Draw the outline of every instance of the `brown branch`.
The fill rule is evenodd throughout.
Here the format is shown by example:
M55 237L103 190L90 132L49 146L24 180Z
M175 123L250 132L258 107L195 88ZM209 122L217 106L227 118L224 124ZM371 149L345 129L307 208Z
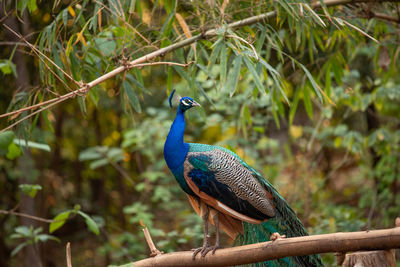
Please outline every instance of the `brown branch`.
M153 240L152 240L151 236L147 227L145 227L141 230L143 230L146 241L149 247L151 252L150 255L152 257L163 254L163 252L159 251L154 244Z
M217 250L214 255L210 253L204 258L198 256L193 260L191 251L169 253L135 262L132 265L136 267L147 266L227 266L247 264L281 258L291 256L298 256L325 253L337 252L383 250L394 248L400 248L400 226L396 228L363 232L337 233L289 238L237 247L222 249Z
M67 242L66 249L66 257L67 267L72 267L71 254L70 242Z
M166 47L159 49L132 61L127 64L118 67L111 71L88 83L76 90L68 93L56 98L31 106L32 109L40 106L49 105L39 110L35 114L40 112L53 106L47 104L57 104L82 93L86 93L93 87L129 69L130 67L148 62L180 48L194 43L199 40L216 36L219 28L212 29ZM273 18L277 15L277 11L273 11L258 15L228 24L228 27L232 29L249 25L269 19ZM369 2L371 0L325 0L324 3L327 7L355 3ZM34 115L30 114L17 122L1 130L0 132L2 132L13 127L17 124ZM316 2L312 5L312 9L321 8L321 2ZM0 115L0 118L6 116L20 112L21 110ZM397 2L395 1L385 0L377 1L378 2ZM25 110L30 109L27 106Z
M0 210L0 214L13 215L21 217L29 218L30 219L47 223L51 223L55 221L54 220L48 219L43 218L27 214L23 213L16 212L13 210L8 210L10 211L4 210Z
M67 94L37 104L22 108L17 110L2 114L0 114L0 118L9 116L26 111L35 109L39 107L46 106L41 109L35 112L30 114L16 122L6 128L2 129L0 132L5 131L13 127L21 122L26 119L46 109L67 99L75 97L77 95L83 95L90 89L89 85L85 85L78 89ZM147 66L160 65L166 65L170 66L174 65L183 67L187 67L194 62L190 62L186 64L179 63L173 62L154 62L138 64L132 64L132 62L128 62L128 63L121 66L127 70L134 68L139 68Z
M396 17L393 17L383 13L377 13L370 11L368 19L369 18L376 18L378 19L387 21L392 22L399 24L400 24L400 18Z

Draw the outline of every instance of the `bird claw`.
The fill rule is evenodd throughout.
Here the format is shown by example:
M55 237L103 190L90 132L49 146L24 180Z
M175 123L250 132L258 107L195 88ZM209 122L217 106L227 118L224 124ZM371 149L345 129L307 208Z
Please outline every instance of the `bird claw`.
M271 242L272 241L275 241L279 239L283 239L286 238L286 235L281 235L277 232L273 233L272 233L270 237Z
M222 246L216 245L211 247L212 249L212 255L214 255L216 250L222 248Z
M208 252L212 251L212 255L214 255L216 250L222 247L218 245L214 245L216 246L204 246L199 248L193 249L192 248L193 253L192 258L194 260L197 254L201 252L201 257L205 257L208 253Z
M197 254L203 250L205 248L203 247L198 247L200 248L195 248L190 250L193 251L192 258L192 260L194 260Z

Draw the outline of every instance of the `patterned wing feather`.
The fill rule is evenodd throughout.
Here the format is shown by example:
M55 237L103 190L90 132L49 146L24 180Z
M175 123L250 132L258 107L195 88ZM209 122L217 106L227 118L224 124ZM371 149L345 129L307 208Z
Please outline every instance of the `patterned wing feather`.
M241 160L233 154L214 146L210 146L208 150L194 151L193 147L188 153L184 165L184 175L187 180L189 185L196 187L193 191L201 192L204 198L214 199L220 203L239 213L254 219L261 221L274 217L275 213L275 208L272 201L272 196L264 187L257 178L250 168L243 164ZM214 206L218 204L213 203Z

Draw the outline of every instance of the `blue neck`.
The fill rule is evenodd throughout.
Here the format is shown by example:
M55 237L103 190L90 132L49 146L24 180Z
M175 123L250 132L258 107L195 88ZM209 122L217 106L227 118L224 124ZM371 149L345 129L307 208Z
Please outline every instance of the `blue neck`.
M167 164L170 169L173 170L181 166L186 158L187 153L189 149L189 145L183 142L183 139L185 127L185 123L184 112L178 106L177 114L175 119L171 127L164 146L164 157Z

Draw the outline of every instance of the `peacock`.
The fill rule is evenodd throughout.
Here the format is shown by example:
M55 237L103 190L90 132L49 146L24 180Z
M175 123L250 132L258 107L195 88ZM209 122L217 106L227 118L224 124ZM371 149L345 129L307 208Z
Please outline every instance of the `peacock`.
M189 109L200 105L190 97L182 97L179 101L176 116L171 127L164 146L164 157L168 167L187 196L194 210L202 217L204 234L202 247L193 250L193 260L199 252L203 258L208 252L212 251L212 255L220 246L220 228L226 232L236 243L241 245L259 242L269 241L272 234L277 233L289 237L309 235L294 212L283 198L271 184L263 178L261 174L251 167L237 155L226 148L212 145L184 142L185 118L184 114ZM319 255L309 255L284 258L257 264L257 266L323 266ZM214 225L216 230L215 244L211 245L209 240L208 227L210 223ZM171 101L175 90L169 96L169 103L172 109Z

